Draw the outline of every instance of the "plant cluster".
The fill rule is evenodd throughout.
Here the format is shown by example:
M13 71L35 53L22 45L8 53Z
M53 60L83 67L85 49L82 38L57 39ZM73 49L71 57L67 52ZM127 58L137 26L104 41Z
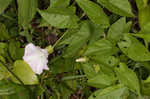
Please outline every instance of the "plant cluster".
M149 48L150 38L150 0L0 0L0 99L150 99L150 53Z

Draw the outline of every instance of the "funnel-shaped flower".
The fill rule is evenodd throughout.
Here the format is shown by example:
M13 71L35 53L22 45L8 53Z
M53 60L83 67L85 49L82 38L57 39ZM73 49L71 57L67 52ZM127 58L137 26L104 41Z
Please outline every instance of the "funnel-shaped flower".
M47 57L48 59L48 51L44 49L41 49L40 47L33 45L35 44L29 43L30 44L26 45L25 49L25 53L23 57L24 61L27 62L32 69L36 74L40 74L44 71L42 70L49 70L48 66L47 65L48 61Z

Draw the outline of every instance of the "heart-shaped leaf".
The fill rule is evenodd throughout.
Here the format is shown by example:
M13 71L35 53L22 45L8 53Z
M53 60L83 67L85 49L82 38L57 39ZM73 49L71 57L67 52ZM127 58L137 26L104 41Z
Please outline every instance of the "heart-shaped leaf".
M25 85L29 85L38 84L38 79L36 75L32 70L29 65L25 62L21 60L17 60L14 64L13 69L13 71L16 75ZM13 76L12 78L15 83L19 83Z

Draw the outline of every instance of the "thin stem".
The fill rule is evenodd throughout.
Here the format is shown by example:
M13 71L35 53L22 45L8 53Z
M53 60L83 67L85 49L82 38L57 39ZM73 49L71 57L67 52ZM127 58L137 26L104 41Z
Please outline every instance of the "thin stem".
M54 49L56 46L60 41L66 34L68 32L65 32L55 43L53 46Z
M87 76L83 75L75 75L77 76L72 76L64 77L61 79L62 81L69 80L77 79L81 78L85 78Z
M15 19L5 14L2 14L2 16L9 19L10 20L15 20Z

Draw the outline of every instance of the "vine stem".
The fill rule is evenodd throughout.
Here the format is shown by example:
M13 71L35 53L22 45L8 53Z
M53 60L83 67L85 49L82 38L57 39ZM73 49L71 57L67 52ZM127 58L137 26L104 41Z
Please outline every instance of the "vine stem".
M48 54L49 54L53 53L54 49L56 46L60 41L66 34L65 32L55 43L52 47L52 45L50 45L45 48L48 52Z
M87 76L85 75L75 75L77 76L72 76L64 77L61 79L62 81L71 80L77 79L84 78Z

